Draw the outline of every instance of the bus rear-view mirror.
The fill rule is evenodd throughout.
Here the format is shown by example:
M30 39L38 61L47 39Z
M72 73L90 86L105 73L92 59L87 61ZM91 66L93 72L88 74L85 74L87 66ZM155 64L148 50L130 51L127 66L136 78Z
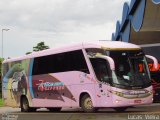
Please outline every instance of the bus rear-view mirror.
M150 55L145 55L147 58L153 61L153 66L155 70L158 70L158 60L154 57Z
M110 68L111 70L115 70L115 65L114 61L111 57L102 55L96 55L97 58L101 58L107 60L109 62Z

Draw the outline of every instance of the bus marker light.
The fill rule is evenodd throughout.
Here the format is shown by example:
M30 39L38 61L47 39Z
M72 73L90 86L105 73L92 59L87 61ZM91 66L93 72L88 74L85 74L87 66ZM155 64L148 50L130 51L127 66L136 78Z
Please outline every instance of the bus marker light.
M117 104L122 100L116 100L115 103L117 103Z
M153 102L153 97L152 100Z
M114 102L119 103L119 101L117 100Z

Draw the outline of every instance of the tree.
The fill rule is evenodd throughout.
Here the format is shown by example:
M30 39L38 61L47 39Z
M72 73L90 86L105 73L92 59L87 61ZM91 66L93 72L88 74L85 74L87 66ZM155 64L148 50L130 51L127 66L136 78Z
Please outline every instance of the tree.
M36 45L38 46L33 47L33 51L39 51L47 49L49 49L49 46L45 45L45 43L43 42L41 42Z
M49 49L49 46L45 45L45 43L43 42L38 43L34 48L33 46L33 51L36 51L34 52L44 50L46 49ZM33 53L31 52L26 52L26 55Z
M26 55L33 53L31 52L27 52Z

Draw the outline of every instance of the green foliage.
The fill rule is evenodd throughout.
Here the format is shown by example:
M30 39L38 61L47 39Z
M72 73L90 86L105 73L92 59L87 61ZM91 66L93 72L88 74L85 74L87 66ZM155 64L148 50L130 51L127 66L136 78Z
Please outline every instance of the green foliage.
M27 52L26 55L33 53L31 52Z
M45 45L45 43L43 42L38 43L36 46L33 47L33 51L36 51L34 52L44 50L46 49L49 49L49 46ZM26 52L26 55L33 53L31 52Z
M49 49L49 46L46 46L44 42L41 42L36 45L38 46L33 47L33 51L39 51L47 49Z
M2 73L2 63L4 59L2 58L0 58L0 99L2 96L2 75L1 77Z
M4 104L4 103L2 99L0 99L0 106L1 108Z
M1 66L4 59L2 58L0 58L0 73L1 71Z

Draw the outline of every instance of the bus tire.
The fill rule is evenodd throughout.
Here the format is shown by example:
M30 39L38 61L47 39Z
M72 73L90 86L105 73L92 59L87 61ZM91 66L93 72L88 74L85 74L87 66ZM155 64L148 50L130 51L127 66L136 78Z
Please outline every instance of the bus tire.
M51 112L57 112L61 111L62 108L60 107L56 107L54 108L46 108Z
M123 112L128 108L126 107L118 107L113 109L116 111L119 112Z
M36 110L36 108L33 108L29 107L29 103L27 98L23 96L21 99L21 112L35 112Z
M29 112L36 112L37 108L31 108L30 106Z
M84 94L86 95L82 96L81 101L81 106L84 112L91 113L92 112L96 112L97 109L94 107L93 108L93 103L91 98L88 94Z

